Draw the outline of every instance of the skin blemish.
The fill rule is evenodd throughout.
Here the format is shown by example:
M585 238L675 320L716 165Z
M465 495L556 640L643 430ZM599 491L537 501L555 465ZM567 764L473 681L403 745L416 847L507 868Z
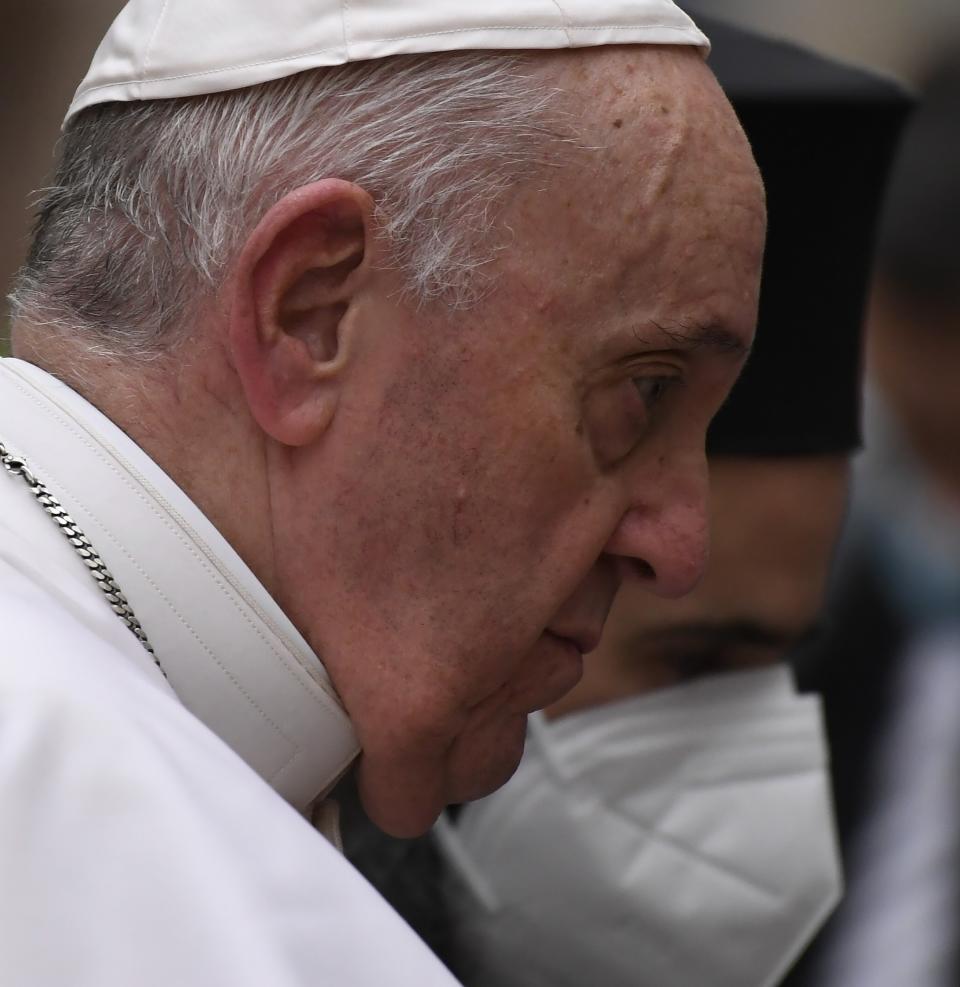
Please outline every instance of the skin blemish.
M613 127L616 129L620 129L623 125L623 120L620 118L618 118L613 121Z

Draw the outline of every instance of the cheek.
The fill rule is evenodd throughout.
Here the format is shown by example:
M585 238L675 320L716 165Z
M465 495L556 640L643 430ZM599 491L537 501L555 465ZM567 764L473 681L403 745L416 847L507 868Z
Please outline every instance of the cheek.
M576 431L576 420L562 423L531 401L493 407L474 401L471 416L463 402L439 399L415 417L381 414L382 427L356 434L339 473L351 481L340 486L334 506L320 519L322 552L328 571L319 583L315 614L319 647L349 708L376 707L383 691L404 701L438 726L513 682L545 627L595 563L617 519L610 496L597 495L598 475L585 438ZM379 668L374 685L351 672L359 656ZM530 692L538 675L531 672Z
M592 466L573 428L566 432L520 415L511 423L488 422L482 432L472 429L453 434L446 430L418 433L406 444L381 449L377 459L377 477L367 495L363 523L358 526L360 572L364 580L381 571L384 575L383 591L390 594L399 586L421 585L425 594L446 598L463 592L466 609L472 609L469 594L491 592L502 596L503 588L535 583L535 568L548 562L559 531L587 493L593 480Z

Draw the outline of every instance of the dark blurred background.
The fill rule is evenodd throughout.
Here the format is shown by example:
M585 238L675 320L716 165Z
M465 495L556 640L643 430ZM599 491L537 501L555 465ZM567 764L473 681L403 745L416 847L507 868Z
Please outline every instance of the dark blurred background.
M3 180L0 184L0 280L5 298L12 277L25 257L30 224L29 204L32 192L44 185L52 168L54 148L61 121L73 93L85 73L95 48L122 4L115 0L4 0L0 7L0 140ZM3 323L5 328L7 307L3 302Z

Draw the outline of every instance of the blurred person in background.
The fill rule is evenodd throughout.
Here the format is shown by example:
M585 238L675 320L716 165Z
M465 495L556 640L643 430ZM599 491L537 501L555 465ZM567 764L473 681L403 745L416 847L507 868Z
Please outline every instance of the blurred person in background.
M838 822L849 865L847 897L795 982L813 987L953 987L960 982L960 246L960 52L958 48L931 72L893 173L881 234L869 337L869 363L873 388L865 453L856 473L854 515L832 604L829 637L799 664L801 681L823 692L836 780Z
M757 342L751 362L710 431L713 546L705 581L684 600L647 602L625 587L578 687L532 724L519 774L497 794L453 813L435 829L451 913L431 916L428 880L412 881L403 868L418 867L421 878L438 868L435 846L386 846L361 828L346 833L348 852L414 921L470 987L691 987L766 987L778 982L838 900L839 881L821 720L816 699L796 696L783 658L813 637L846 504L850 455L859 445L861 329L878 209L891 155L910 101L899 88L868 74L706 19L714 44L711 62L745 126L767 186L770 224Z

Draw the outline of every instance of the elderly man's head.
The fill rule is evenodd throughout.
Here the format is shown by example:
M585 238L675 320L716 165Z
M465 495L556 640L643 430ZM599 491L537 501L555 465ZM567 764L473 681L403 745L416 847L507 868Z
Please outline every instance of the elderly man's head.
M71 125L59 185L46 200L34 254L19 287L18 351L74 381L168 470L225 534L322 656L364 745L358 780L369 812L386 829L405 835L425 828L444 804L481 795L506 780L521 754L527 713L557 700L577 681L621 580L630 576L656 595L683 595L701 575L706 551L704 431L738 374L753 334L764 223L762 187L740 127L701 57L691 49L632 47L530 55L455 55L393 60L313 73L230 94L86 111Z

